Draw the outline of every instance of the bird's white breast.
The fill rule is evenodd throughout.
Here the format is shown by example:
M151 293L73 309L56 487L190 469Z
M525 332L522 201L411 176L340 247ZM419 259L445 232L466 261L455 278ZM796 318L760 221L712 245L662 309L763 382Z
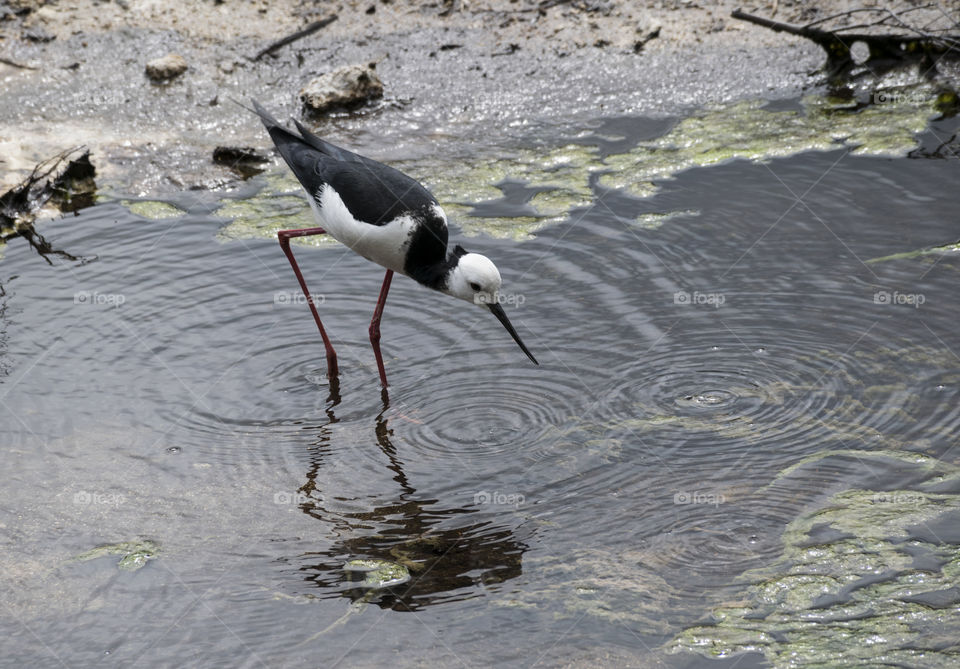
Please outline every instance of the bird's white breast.
M326 232L358 254L384 267L403 274L407 248L417 222L409 215L399 217L383 225L375 225L359 221L353 217L335 189L327 183L317 191L316 196L308 198L317 220Z

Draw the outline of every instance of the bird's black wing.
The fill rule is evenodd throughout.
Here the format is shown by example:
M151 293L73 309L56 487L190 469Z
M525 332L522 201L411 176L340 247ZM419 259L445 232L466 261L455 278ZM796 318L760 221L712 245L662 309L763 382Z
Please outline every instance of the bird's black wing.
M423 212L437 204L437 200L417 181L389 166L338 147L316 136L299 122L295 122L301 134L297 135L283 127L257 102L253 101L254 108L260 116L279 151L307 192L315 198L322 185L331 184L354 218L373 225L384 225L401 214ZM443 243L445 253L447 237L444 228Z
M445 220L433 210L438 201L417 181L391 167L336 146L318 137L297 121L298 135L280 125L273 116L254 100L253 105L282 156L310 196L315 198L321 187L329 183L336 191L352 216L357 220L374 225L385 225L398 216L409 214L415 216L419 222L407 256L407 273L413 275L414 268L439 268L447 259L448 230ZM418 280L436 283L440 278L430 276Z

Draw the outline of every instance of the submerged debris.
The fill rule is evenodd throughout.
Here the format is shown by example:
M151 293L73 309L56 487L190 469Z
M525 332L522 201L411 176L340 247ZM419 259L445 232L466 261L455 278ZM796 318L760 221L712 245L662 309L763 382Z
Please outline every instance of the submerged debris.
M410 580L409 570L405 566L392 562L373 559L354 559L347 562L343 569L349 573L358 572L364 574L364 579L357 584L363 588L380 589L403 584Z
M374 69L374 64L346 66L313 79L300 90L300 98L306 108L314 112L323 112L338 108L352 108L383 96L384 88Z
M78 555L71 559L71 562L83 562L107 556L122 556L117 564L117 568L124 571L135 571L145 566L148 560L155 558L160 546L154 542L147 540L145 541L132 541L100 546L91 550Z

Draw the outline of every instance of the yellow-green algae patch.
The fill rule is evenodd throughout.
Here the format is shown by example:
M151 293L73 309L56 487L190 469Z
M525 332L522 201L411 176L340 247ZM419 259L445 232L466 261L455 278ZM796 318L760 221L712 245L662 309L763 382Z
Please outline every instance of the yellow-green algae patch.
M591 173L600 173L599 184L607 188L623 189L635 197L647 198L657 193L655 182L664 180L687 168L710 166L735 158L762 162L811 150L827 151L845 146L858 155L903 156L917 146L916 135L925 130L929 119L936 114L936 96L931 88L920 86L907 95L891 95L887 103L859 107L853 102L815 94L802 99L803 111L771 111L764 108L765 100L746 101L717 108L702 109L679 123L666 135L642 143L627 153L610 155L601 160L595 148L576 145L564 146L545 153L535 149L516 150L506 158L483 162L459 161L451 165L410 164L405 168L429 186L448 210L453 203L462 209L457 219L467 234L482 232L498 236L503 227L502 219L485 219L462 212L464 206L497 199L502 195L495 187L507 179L521 180L531 187L551 188L534 196L530 203L541 218L526 218L510 236L520 239L521 233L563 219L571 209L589 205L594 200L589 184ZM640 219L639 224L655 226L670 219Z
M532 233L545 227L555 221L547 217L519 216L515 217L475 217L470 215L471 207L457 204L445 203L442 205L449 221L454 225L459 225L463 234L469 237L475 237L481 234L497 239L507 239L515 241L521 241L532 238Z
M533 590L517 589L505 593L491 601L494 606L513 608L542 608L545 601L556 603L558 607L554 612L555 618L580 621L587 617L613 624L667 633L671 626L662 612L669 606L673 587L649 566L653 561L647 552L636 550L577 549L561 558L549 557L525 559L525 568L552 584Z
M120 202L132 213L143 218L155 220L161 220L179 217L184 215L183 211L177 207L166 202L154 200L124 200Z
M220 229L217 236L222 241L258 238L275 238L278 231L284 229L295 229L313 227L317 225L309 205L302 194L302 187L292 174L285 170L264 175L265 186L252 197L244 199L225 200L222 206L215 212L217 216L232 220ZM312 246L324 246L338 243L326 234L307 237L294 238L293 243Z
M566 194L566 202L589 204L592 200L592 193L586 179L590 168L598 165L598 154L595 148L581 145L568 145L547 151L532 148L515 150L506 156L494 160L470 162L461 160L454 161L440 169L435 169L432 165L426 170L418 163L409 164L409 172L421 181L431 190L441 203L471 204L500 198L502 194L495 186L508 179L526 182L531 186L552 188Z
M910 451L878 450L837 449L813 454L798 461L778 473L777 477L760 492L780 483L801 469L831 457L845 457L861 459L884 458L898 461L906 465L920 467L928 471L937 470L943 470L951 474L960 472L960 467L954 466L927 455Z
M956 254L960 253L960 242L932 247L875 258L867 260L866 263L875 263L901 259L911 259L934 255L940 256Z
M713 165L735 158L761 162L806 151L846 148L856 155L903 156L917 146L916 135L925 130L929 119L937 113L937 94L931 86L923 85L889 95L886 103L865 105L817 94L802 98L802 110L765 110L766 101L756 100L698 110L658 138L643 142L626 153L610 155L602 159L597 148L573 143L553 148L514 148L490 159L478 156L394 162L393 166L422 182L437 198L453 223L469 236L480 235L517 240L530 238L533 232L566 219L573 209L590 206L596 200L590 184L591 174L599 173L598 182L604 188L621 189L635 197L648 198L658 193L657 182L669 179L682 170ZM300 186L288 171L266 175L268 186L249 200L226 202L217 214L235 219L221 230L220 238L227 239L274 236L278 229L315 226L309 207L299 194ZM475 206L501 200L504 194L498 186L514 180L536 191L526 206L517 208L516 215L474 216ZM639 226L654 228L670 219L640 218ZM316 245L332 243L328 237L302 238L299 242Z
M511 218L495 217L468 217L456 219L461 223L461 228L464 234L469 237L475 237L482 234L497 239L507 239L515 241L521 241L532 238L534 233L555 222L553 218L519 217Z
M159 546L154 542L148 541L130 541L100 546L80 554L71 559L72 562L82 562L106 556L122 556L116 565L118 569L126 571L135 571L143 567L147 561L154 558L159 550Z
M763 108L765 102L757 100L703 109L680 122L667 135L642 143L628 153L608 156L605 163L612 170L598 179L604 187L625 189L638 197L649 196L649 183L666 179L684 169L714 165L735 158L761 162L810 150L827 151L847 146L854 154L901 157L917 146L916 135L926 129L928 120L936 114L936 96L931 88L919 87L909 95L890 96L890 103L869 105L860 109L850 102L821 95L811 95L802 99L803 111L770 111Z
M403 565L385 560L373 559L351 559L344 564L344 571L351 575L358 573L364 574L362 580L354 581L355 585L366 590L362 597L351 602L344 614L322 629L298 643L295 647L300 647L312 642L337 629L347 622L354 616L363 613L366 609L369 602L374 600L378 596L381 589L403 584L410 580L409 570ZM317 600L313 598L307 600L294 598L280 594L285 599L292 600L298 603Z
M487 161L457 160L442 164L418 162L399 164L398 168L421 181L436 197L452 220L469 236L484 234L496 238L519 240L531 237L533 232L565 219L573 208L589 206L594 199L589 183L590 170L600 165L596 148L578 145L566 145L552 150L530 149L516 149L506 156ZM485 217L471 215L472 206L501 199L504 195L497 186L507 180L523 182L529 187L543 190L534 194L529 203L533 211L517 216Z
M743 573L742 580L748 584L743 600L712 610L715 623L688 628L668 643L668 652L691 652L715 658L751 651L761 652L773 667L894 666L950 667L960 664L960 595L956 588L960 574L960 546L951 539L930 543L911 538L911 528L930 528L960 513L960 495L912 490L880 491L853 489L836 494L818 509L789 523L783 535L783 554L772 566ZM922 566L915 566L916 555L927 555ZM818 529L826 527L831 530L829 539Z
M635 224L639 227L652 230L657 229L667 222L675 218L682 217L692 217L699 216L701 212L697 210L682 210L659 213L650 213L639 215L635 220Z

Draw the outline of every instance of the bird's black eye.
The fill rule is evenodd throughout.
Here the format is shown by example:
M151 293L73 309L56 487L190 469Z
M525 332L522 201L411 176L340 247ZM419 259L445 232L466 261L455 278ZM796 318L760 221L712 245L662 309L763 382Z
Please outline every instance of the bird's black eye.
M472 282L469 284L471 289L475 291L481 291L481 287L478 283Z

